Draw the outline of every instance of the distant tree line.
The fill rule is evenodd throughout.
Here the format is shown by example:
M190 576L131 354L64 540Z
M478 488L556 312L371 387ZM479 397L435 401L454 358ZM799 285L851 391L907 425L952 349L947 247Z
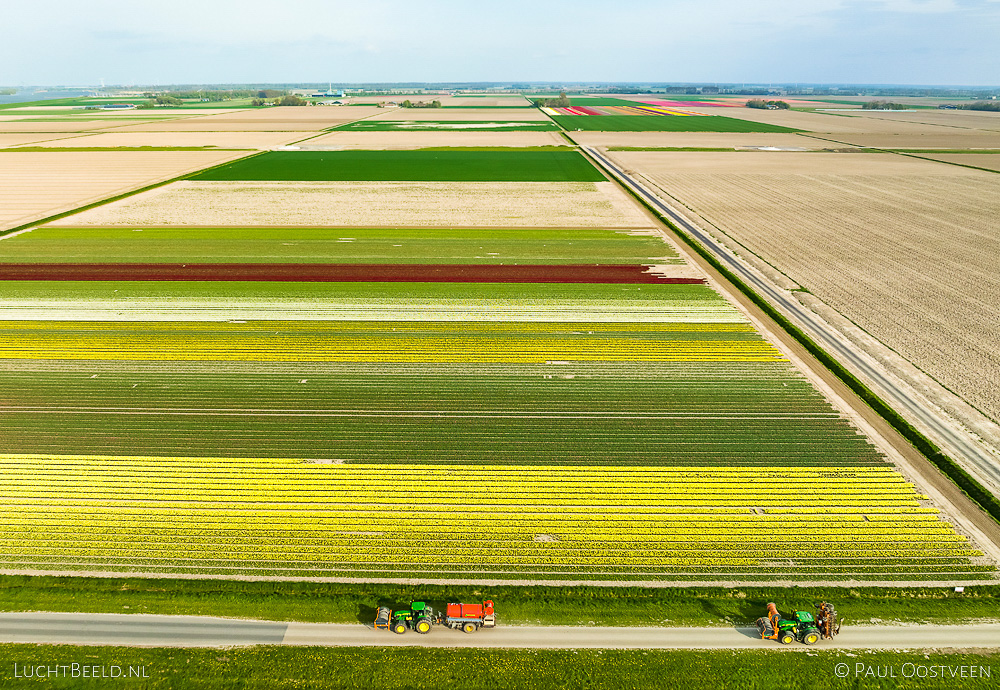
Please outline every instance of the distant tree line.
M17 89L15 88L0 88L0 95L13 95L17 93Z
M435 100L430 102L420 101L411 101L408 99L399 104L404 108L439 108L443 107L441 101Z
M557 98L551 99L544 99L538 98L532 99L532 102L535 107L552 107L565 108L571 106L571 102L565 91L561 92Z
M258 95L251 100L251 106L305 106L309 104L308 101L294 94L286 94L270 100L266 97Z
M877 110L906 110L910 108L907 105L889 101L881 100L873 100L867 102L862 105L862 109Z
M789 109L790 105L786 101L776 100L751 99L746 102L746 107L757 109Z
M987 111L1000 112L1000 101L978 101L976 102L962 105L958 107L962 109L981 111Z

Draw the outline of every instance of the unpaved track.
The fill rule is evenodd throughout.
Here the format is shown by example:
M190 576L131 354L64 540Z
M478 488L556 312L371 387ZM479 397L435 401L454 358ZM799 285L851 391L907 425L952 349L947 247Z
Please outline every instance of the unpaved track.
M830 325L790 296L753 271L702 230L691 223L596 149L582 145L583 150L612 178L617 179L713 253L718 260L767 301L787 316L811 338L851 371L872 384L876 393L907 417L917 419L953 448L961 450L963 463L971 464L988 476L1000 479L1000 470L993 456L966 434L942 421L935 413L915 400L876 364L839 335ZM1000 526L895 430L892 426L859 398L849 387L822 365L799 343L781 329L773 328L769 331L799 360L807 363L813 374L821 379L823 384L849 405L865 424L891 445L893 454L907 472L948 512L952 507L956 514L950 515L995 562L1000 556ZM770 323L770 319L741 292L726 290L728 294L758 320ZM715 282L728 285L728 281L703 258L685 251Z
M142 647L209 647L275 644L298 646L382 646L496 648L690 649L781 649L801 651L818 648L861 649L1000 648L1000 624L897 626L846 626L835 640L822 640L815 648L797 643L785 646L773 641L759 639L755 628L578 627L574 626L503 626L470 634L438 627L426 636L411 632L399 635L360 624L320 624L259 621L188 616L165 616L138 614L11 613L0 613L0 643L107 645Z

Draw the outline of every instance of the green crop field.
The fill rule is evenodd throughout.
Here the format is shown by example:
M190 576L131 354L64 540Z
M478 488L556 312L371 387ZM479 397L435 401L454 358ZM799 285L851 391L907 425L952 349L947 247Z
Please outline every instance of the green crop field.
M619 231L600 229L489 229L337 228L135 228L131 227L83 228L44 227L4 240L0 262L11 263L165 262L246 263L294 262L299 263L403 263L492 264L503 263L560 264L572 263L669 264L681 262L675 251L656 235L632 235Z
M552 122L546 121L497 121L493 122L483 121L472 121L444 120L440 121L424 120L415 121L407 120L392 121L388 120L362 120L331 128L331 131L442 131L496 132L501 131L553 131L558 129Z
M286 180L309 181L325 180L376 181L602 181L606 178L579 153L574 151L393 151L271 152L214 168L190 178L203 181L269 181Z
M572 116L558 115L553 117L554 121L567 130L600 131L662 131L695 132L773 133L786 132L791 133L803 131L797 129L721 116Z

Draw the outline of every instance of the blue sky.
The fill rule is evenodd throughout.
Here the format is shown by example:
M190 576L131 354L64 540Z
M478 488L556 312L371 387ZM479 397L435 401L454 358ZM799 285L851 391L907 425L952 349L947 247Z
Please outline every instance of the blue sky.
M433 0L415 3L396 0L165 0L155 3L144 0L0 0L5 5L0 53L0 85L37 84L133 84L330 81L339 82L430 81L614 81L874 83L992 85L1000 83L1000 0L504 0Z

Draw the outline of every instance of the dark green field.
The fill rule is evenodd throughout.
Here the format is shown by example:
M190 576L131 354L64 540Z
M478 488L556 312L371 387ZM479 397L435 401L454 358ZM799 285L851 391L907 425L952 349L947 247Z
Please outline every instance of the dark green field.
M786 127L720 116L560 116L553 116L553 120L568 131L671 131L684 132L791 133L803 131Z
M139 262L162 263L273 263L372 263L415 264L425 263L476 264L521 263L540 264L605 263L619 264L680 263L673 248L654 235L638 236L606 229L394 228L137 228L133 227L81 228L44 227L4 240L0 261L8 263L124 263Z
M443 121L415 121L363 120L332 128L331 131L405 131L409 132L420 131L438 131L453 132L457 131L480 132L553 131L559 129L550 121L532 121L518 122L498 121L494 122L449 120Z
M606 178L579 153L574 151L339 151L331 152L301 151L285 151L271 152L215 168L194 176L190 179L206 181L445 181L602 181Z
M466 690L626 690L695 687L699 678L712 681L708 687L795 690L866 688L946 688L956 690L996 688L992 672L1000 657L993 652L850 652L826 650L798 654L780 650L710 651L672 650L534 650L347 647L343 648L301 648L269 646L226 649L141 649L122 647L33 646L35 645L0 645L0 661L6 671L0 677L0 688L105 688L109 687L268 690L286 688L352 690L428 690L440 688L462 688ZM53 678L41 682L14 678L14 664L53 667L74 662L106 667L135 668L149 680ZM938 673L966 669L955 676L904 679L905 669L917 669ZM849 677L838 680L834 670L837 664L844 664ZM878 677L892 668L894 678Z

